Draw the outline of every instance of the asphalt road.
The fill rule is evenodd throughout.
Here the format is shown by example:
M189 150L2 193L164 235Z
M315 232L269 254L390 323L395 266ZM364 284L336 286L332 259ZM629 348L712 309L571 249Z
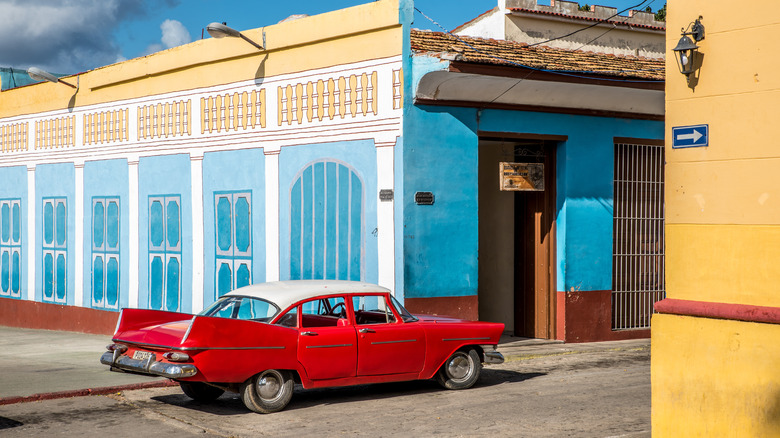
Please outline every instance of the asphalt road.
M569 352L512 359L501 365L486 366L476 387L462 391L446 391L433 382L414 382L314 390L297 389L290 405L282 412L266 415L250 413L235 394L226 394L214 403L202 404L190 400L176 387L138 390L104 396L80 397L0 406L0 434L4 437L48 437L71 436L93 437L158 436L184 437L193 436L249 437L260 436L287 437L322 436L414 436L609 437L650 437L650 350L647 346L606 352Z

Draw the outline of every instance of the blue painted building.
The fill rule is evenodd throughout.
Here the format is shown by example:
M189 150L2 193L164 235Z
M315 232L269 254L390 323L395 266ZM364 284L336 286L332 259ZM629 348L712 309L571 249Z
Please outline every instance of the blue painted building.
M545 49L522 49L518 44L412 30L412 1L386 0L245 32L278 45L261 53L242 41L201 40L179 49L81 74L77 91L53 83L4 91L0 104L0 252L0 324L110 332L119 309L133 307L195 313L226 292L247 284L286 279L344 279L374 282L390 288L411 310L504 322L510 334L580 341L625 337L627 332L614 330L612 299L615 287L616 159L619 145L657 145L663 137L663 82L654 69L659 62ZM542 165L544 191L501 191L501 163ZM318 29L312 40L300 41L301 29ZM301 56L313 47L329 55L318 58ZM340 29L331 22L344 22L361 29ZM368 54L365 41L383 41ZM204 62L203 52L217 57Z

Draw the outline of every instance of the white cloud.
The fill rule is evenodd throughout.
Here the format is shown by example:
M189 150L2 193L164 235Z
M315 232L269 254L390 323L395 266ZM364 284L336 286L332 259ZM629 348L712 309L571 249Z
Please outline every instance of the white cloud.
M171 48L191 42L191 37L189 33L182 23L176 20L166 19L161 25L160 27L162 31L162 38L161 40L165 48Z
M57 73L71 73L88 70L124 59L121 49L117 43L114 34L119 25L124 21L144 16L149 9L162 7L159 1L145 0L0 0L0 66L23 68L35 66ZM174 4L179 0L165 0L166 5Z

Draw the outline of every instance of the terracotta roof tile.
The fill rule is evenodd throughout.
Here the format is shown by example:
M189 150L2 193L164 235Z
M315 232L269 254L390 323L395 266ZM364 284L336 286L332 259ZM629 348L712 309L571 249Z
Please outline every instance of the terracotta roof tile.
M530 47L526 44L509 41L458 36L440 32L424 31L413 29L411 33L411 49L417 53L425 53L440 57L442 53L456 53L462 55L461 62L524 67L560 72L568 72L619 78L663 81L665 76L665 60L627 56L620 56L590 52L576 51L540 46Z

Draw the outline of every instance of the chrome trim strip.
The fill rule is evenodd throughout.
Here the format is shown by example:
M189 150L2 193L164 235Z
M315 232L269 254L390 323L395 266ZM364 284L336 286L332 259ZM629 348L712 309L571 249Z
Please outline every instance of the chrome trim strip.
M310 346L306 346L307 350L309 348L325 348L344 347L350 347L354 344L335 344L331 345L320 345Z
M488 337L476 337L472 338L443 338L442 341L459 341L478 340L490 340L490 338Z
M405 340L389 341L385 341L371 342L371 345L390 344L398 343L402 343L417 342L417 340L415 339L411 339L409 340Z
M287 347L281 346L269 346L247 347L177 347L166 345L134 342L115 338L113 342L121 342L129 345L133 345L147 347L163 348L173 350L185 351L198 350L254 350L277 349L284 349Z
M124 308L120 310L120 312L115 329L114 334L116 334L117 333L121 323L123 315L124 309Z
M185 342L189 335L193 327L197 315L194 315L191 320L189 325L180 343L181 344L183 344Z

